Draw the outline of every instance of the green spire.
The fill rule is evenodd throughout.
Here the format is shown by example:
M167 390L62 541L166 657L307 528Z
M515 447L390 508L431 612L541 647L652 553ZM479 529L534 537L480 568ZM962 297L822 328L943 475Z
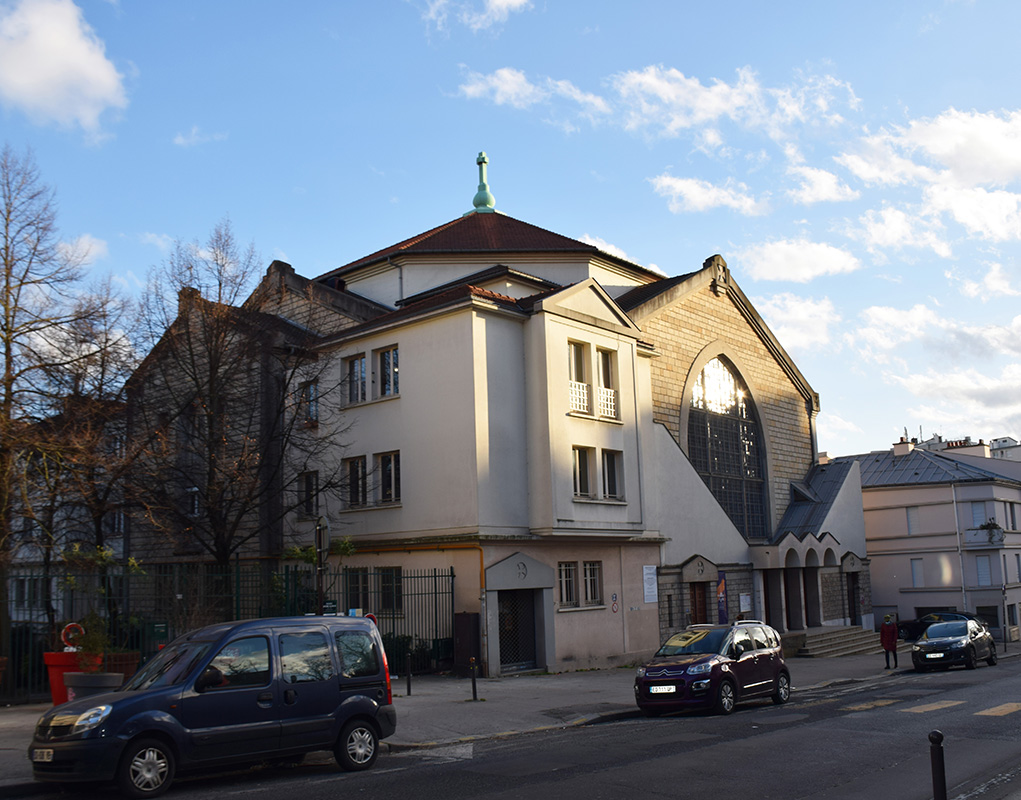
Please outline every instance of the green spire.
M480 213L491 213L495 212L495 198L489 190L486 178L486 166L488 163L488 158L484 151L479 153L477 159L477 163L479 167L479 181L478 190L473 200L473 204L476 211Z

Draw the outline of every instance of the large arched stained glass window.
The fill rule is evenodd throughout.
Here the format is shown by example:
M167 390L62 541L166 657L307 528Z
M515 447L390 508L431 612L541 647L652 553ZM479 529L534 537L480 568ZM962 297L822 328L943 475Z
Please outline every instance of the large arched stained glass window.
M748 538L763 538L767 536L764 496L765 475L761 432L753 402L746 386L724 360L715 358L706 364L695 383L690 400L688 423L688 454L691 462L735 525Z

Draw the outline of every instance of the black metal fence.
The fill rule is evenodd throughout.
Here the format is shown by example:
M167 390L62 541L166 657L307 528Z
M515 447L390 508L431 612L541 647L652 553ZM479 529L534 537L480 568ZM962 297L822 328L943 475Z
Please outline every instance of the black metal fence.
M318 594L314 567L239 563L226 567L204 564L147 564L141 572L112 567L96 574L14 567L7 571L5 587L9 623L5 642L0 642L0 654L8 657L0 685L0 702L44 701L50 694L43 653L63 649L60 633L69 622L91 621L93 626L101 626L107 638L106 657L113 662L115 653L137 653L142 664L173 638L196 627L229 620L318 613ZM453 654L453 569L410 570L399 567L326 569L323 579L325 613L373 614L382 635L392 673L402 673L409 665L417 673L449 668Z

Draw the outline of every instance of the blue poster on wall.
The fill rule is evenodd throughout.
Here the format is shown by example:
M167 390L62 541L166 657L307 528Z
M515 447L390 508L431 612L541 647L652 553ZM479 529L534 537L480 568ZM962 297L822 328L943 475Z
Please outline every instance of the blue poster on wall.
M717 602L718 606L718 620L719 624L729 624L729 616L727 610L727 598L725 573L721 570L718 574L718 581L716 589Z

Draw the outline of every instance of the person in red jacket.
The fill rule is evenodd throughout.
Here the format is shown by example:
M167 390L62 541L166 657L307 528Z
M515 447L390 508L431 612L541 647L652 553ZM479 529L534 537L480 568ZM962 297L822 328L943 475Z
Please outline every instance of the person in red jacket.
M896 623L893 620L891 615L886 615L880 629L880 638L886 661L885 669L890 669L890 658L892 652L893 660L893 668L897 668L898 664L898 655L897 651L898 631Z

